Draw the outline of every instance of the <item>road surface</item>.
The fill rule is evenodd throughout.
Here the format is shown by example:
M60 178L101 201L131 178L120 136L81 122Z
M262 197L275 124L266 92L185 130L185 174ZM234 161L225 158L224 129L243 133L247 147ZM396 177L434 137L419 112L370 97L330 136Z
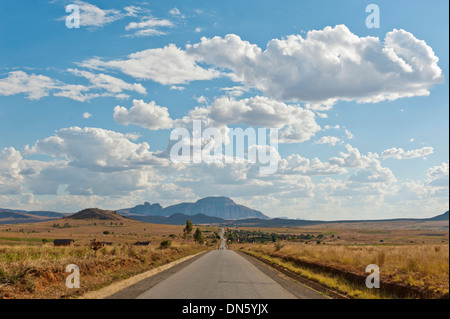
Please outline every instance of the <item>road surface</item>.
M219 250L227 249L226 248L226 239L224 237L224 233L225 231L223 227L222 226L221 231L220 237L221 241L219 245Z
M131 297L141 299L271 299L324 298L324 296L309 288L291 280L289 290L283 288L279 283L262 271L251 262L236 252L226 249L226 242L223 236L224 230L222 229L219 249L207 253L186 266L158 282L148 289L144 288L142 283L138 289L134 287L134 293L139 290L139 295ZM114 297L121 298L126 298L128 294L124 291ZM132 287L128 296L132 296ZM294 284L296 289L291 289Z

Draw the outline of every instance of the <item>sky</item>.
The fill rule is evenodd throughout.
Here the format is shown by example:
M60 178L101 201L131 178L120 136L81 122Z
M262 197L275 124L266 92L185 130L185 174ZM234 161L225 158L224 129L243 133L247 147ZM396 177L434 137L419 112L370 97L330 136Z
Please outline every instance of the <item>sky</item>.
M449 205L449 31L448 1L338 1L200 0L192 1L46 0L26 1L0 0L0 208L73 212L88 207L118 209L148 202L166 206L210 196L225 196L273 217L326 220L431 217L445 212ZM275 174L261 174L261 165L237 156L229 163L219 151L217 163L176 162L168 155L176 142L169 139L175 128L184 128L192 134L194 120L200 121L204 128L217 128L227 136L234 129L278 129L278 147L270 149L278 165ZM80 14L79 27L71 27L74 21L69 5L75 5ZM214 144L219 150L231 141L225 139ZM186 146L207 141L182 141ZM379 10L365 10L373 3ZM248 150L258 146L247 143Z

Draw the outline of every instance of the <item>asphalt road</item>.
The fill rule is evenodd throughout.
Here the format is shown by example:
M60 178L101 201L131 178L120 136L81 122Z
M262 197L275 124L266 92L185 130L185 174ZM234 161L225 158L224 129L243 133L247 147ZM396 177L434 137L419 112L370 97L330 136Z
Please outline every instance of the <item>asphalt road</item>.
M235 252L227 249L222 230L221 235L222 239L218 250L208 252L182 268L171 273L159 280L155 278L150 280L147 284L143 283L130 288L128 293L123 291L112 298L119 298L130 297L140 299L295 299L302 298L307 299L326 298L319 293L290 279L282 278L276 271L264 269L270 267L257 264ZM152 285L147 290L146 285Z
M233 251L224 249L210 252L150 289L139 296L138 299L240 299L292 299L296 297L284 289L277 283L259 270L247 260Z

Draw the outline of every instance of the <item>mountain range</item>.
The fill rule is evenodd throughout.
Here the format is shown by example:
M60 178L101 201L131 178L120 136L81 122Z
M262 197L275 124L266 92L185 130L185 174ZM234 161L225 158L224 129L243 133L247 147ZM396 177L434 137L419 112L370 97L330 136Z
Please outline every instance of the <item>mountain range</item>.
M275 218L271 219L259 211L237 204L231 199L227 197L208 197L199 200L194 203L181 203L164 208L159 204L146 203L130 208L110 211L93 208L86 209L74 214L67 214L48 211L31 211L4 209L0 209L0 224L32 223L67 218L89 220L117 220L128 218L148 223L180 225L185 224L188 218L195 224L211 224L232 226L263 227L289 227L310 226L314 225L344 223L349 225L353 223L414 222L430 222L449 221L449 212L430 218L408 218L377 220L350 220L328 221Z
M207 197L197 201L194 203L187 202L174 205L163 208L159 203L151 204L147 202L142 205L138 205L132 208L126 209L121 209L117 211L119 214L126 215L163 216L168 217L177 214L183 214L189 216L193 216L199 214L215 217L227 220L235 220L251 218L268 219L270 218L259 211L247 207L243 205L236 204L233 200L227 197Z
M234 220L228 220L216 217L208 216L204 214L198 214L190 216L185 214L177 213L167 217L162 216L128 215L129 218L149 223L159 224L180 225L185 224L186 220L190 219L193 224L218 224L231 227L295 227L319 225L342 224L373 223L383 224L381 223L403 222L416 222L445 221L449 221L449 213L448 211L443 214L430 218L425 218L421 219L413 218L388 219L384 220L344 220L330 221L308 220L278 218L270 219L250 218Z
M4 209L0 208L0 224L9 224L26 223L30 223L46 221L62 218L68 214L59 213L50 211L30 211L18 210Z

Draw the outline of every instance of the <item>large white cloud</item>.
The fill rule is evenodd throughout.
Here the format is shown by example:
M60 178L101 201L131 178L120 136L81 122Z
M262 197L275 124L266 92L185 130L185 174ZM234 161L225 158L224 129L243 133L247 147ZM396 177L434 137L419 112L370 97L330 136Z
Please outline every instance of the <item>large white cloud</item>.
M349 176L348 180L352 182L363 183L393 183L397 181L394 175L390 169L386 167L383 167L378 159L378 154L374 153L370 153L367 155L362 155L358 149L348 144L346 146L348 153L340 152L340 157L333 157L329 159L329 163L337 165L346 168L355 168L356 170L354 174Z
M21 160L21 179L17 180L24 183L36 195L61 195L106 196L130 196L133 192L151 189L164 178L159 176L156 172L157 167L169 165L166 160L155 158L149 150L149 145L145 142L139 143L135 142L137 136L92 127L80 128L75 126L57 131L53 136L38 141L31 147L26 147L24 152L26 156L35 154L52 156L54 160Z
M58 191L62 190L65 194L91 196L91 195L102 196L111 196L118 195L129 196L134 192L139 190L150 189L157 177L153 171L148 169L130 169L124 164L125 171L120 171L115 168L113 172L98 171L94 171L89 168L73 166L65 162L57 162L43 168L36 174L30 175L26 177L26 185L37 195L56 195Z
M192 120L201 120L204 125L210 127L216 127L222 130L228 131L228 125L234 125L241 124L255 127L274 128L279 129L278 141L281 143L291 143L302 142L310 139L317 132L321 129L315 119L315 114L311 111L303 108L298 105L289 105L266 97L258 96L250 98L238 100L232 97L225 96L215 99L210 105L203 107L197 107L189 112L187 116L174 120L174 127L183 127L192 128Z
M315 114L311 111L303 108L297 105L289 105L266 97L256 96L256 97L239 100L228 97L222 97L215 100L208 109L209 111L209 116L215 123L232 125L242 123L251 126L271 128L276 128L280 129L279 136L279 141L283 143L290 143L306 141L311 138L314 134L320 130L320 127L315 120Z
M220 72L213 69L207 69L203 68L197 64L194 58L172 44L162 48L150 49L130 54L126 60L117 60L105 61L95 58L80 63L81 66L91 68L110 68L119 70L126 74L139 79L150 79L165 85L180 84L185 84L191 81L198 80L209 80L220 76Z
M146 103L142 100L133 100L133 106L129 110L121 106L115 106L113 117L117 123L126 125L131 124L137 125L152 130L167 129L171 128L173 124L173 120L171 119L167 108L159 106L153 101Z
M47 154L56 158L61 157L69 161L70 165L77 167L86 168L95 171L111 172L116 171L122 171L135 168L142 165L151 165L158 162L149 150L149 146L147 142L136 143L130 140L136 137L104 129L87 127L84 128L74 127L58 130L55 135L38 141L32 147L27 149L27 154Z
M345 25L338 25L308 32L305 38L300 35L291 35L284 39L274 39L268 42L267 47L264 51L256 45L243 40L239 36L231 34L224 37L202 38L200 43L187 46L187 52L201 61L223 68L230 69L233 73L233 78L258 89L271 96L286 101L307 101L317 103L331 103L337 100L355 100L359 102L376 102L384 100L393 100L403 97L427 95L431 86L442 81L441 69L437 65L438 59L431 48L423 41L416 39L410 32L395 29L387 33L383 43L375 37L359 37L351 32Z

